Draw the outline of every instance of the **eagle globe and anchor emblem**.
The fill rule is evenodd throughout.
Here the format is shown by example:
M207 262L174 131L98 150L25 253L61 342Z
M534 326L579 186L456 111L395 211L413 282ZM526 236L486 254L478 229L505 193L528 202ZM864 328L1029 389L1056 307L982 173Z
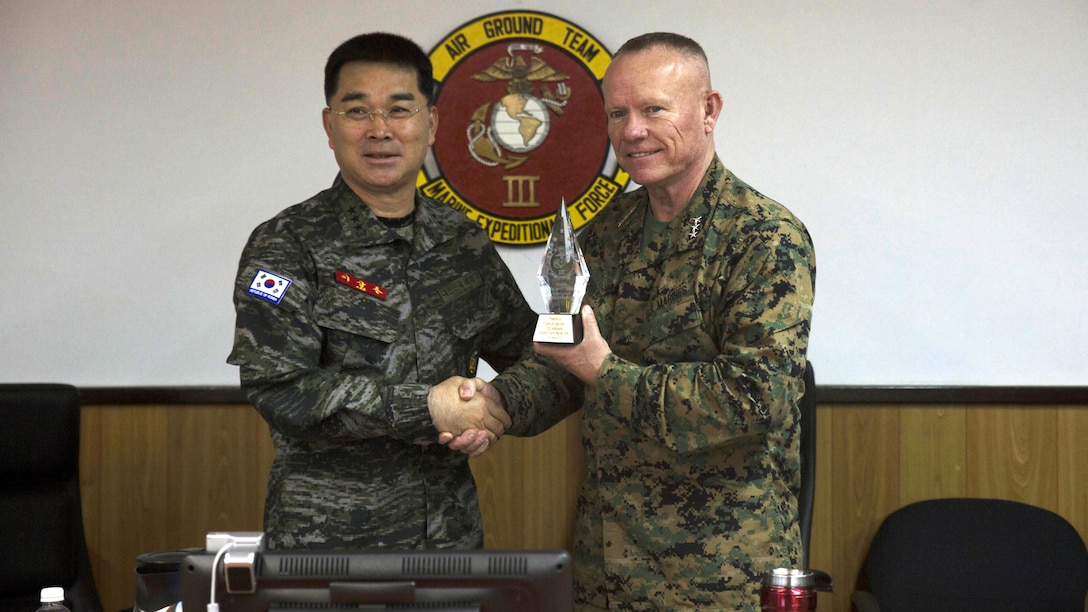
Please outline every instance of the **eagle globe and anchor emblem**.
M600 212L629 183L630 177L619 167L609 143L600 82L612 57L604 46L580 26L553 15L535 11L513 11L488 14L463 24L438 42L429 54L438 86L435 102L439 115L436 137L416 184L423 194L460 211L482 227L493 242L514 245L540 244L548 241L560 203L565 201L572 226L576 231Z
M537 55L544 52L543 45L528 43L514 43L507 46L507 57L500 58L484 70L473 75L472 79L485 82L507 80L507 94L496 102L484 104L477 109L466 132L470 155L481 164L491 167L501 165L507 169L516 168L529 158L525 155L516 155L530 152L539 147L547 138L551 123L550 111L560 116L572 93L565 82L570 77L558 71ZM541 98L534 95L536 81L557 84L555 91L546 85L542 87ZM533 52L528 60L517 52Z

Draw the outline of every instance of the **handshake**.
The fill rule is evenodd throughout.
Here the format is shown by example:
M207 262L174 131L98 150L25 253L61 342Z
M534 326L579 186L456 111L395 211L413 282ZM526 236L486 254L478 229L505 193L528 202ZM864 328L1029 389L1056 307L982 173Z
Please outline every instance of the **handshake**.
M473 458L481 455L502 436L512 421L505 408L505 402L500 392L482 379L454 376L432 387L428 395L428 406L432 421L439 434L438 442Z
M498 440L511 423L504 398L499 390L481 379L454 376L432 387L428 395L428 405L432 420L439 433L438 442L471 458L479 456ZM602 366L612 351L601 334L592 308L584 304L581 309L584 337L580 343L573 345L534 343L535 353L551 360L590 387L596 386Z

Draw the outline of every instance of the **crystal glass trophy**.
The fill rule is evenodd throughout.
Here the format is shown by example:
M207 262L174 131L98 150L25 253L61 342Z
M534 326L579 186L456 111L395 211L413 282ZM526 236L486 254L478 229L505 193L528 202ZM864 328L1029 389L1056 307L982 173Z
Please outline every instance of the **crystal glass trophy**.
M548 312L539 315L534 337L535 342L559 344L577 344L582 340L583 332L580 310L590 276L585 260L576 239L564 199L560 205L547 242L538 273L538 278L545 307Z

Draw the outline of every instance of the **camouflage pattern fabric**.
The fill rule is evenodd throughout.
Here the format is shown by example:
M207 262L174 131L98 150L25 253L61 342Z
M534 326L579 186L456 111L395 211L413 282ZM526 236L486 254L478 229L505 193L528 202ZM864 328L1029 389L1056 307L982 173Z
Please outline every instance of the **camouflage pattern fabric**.
M574 557L577 604L584 608L737 610L758 611L762 574L778 566L798 566L801 550L797 503L800 482L799 409L814 294L815 262L812 242L805 227L788 210L742 183L715 158L687 208L643 249L641 245L649 201L644 188L618 197L579 236L591 275L587 299L613 352L604 363L597 388L583 390L580 382L536 356L502 373L493 383L505 394L515 424L509 433L531 434L544 430L581 405L587 478L579 495Z
M234 346L228 362L239 366L243 393L270 425L275 452L265 504L266 543L273 548L343 548L347 547L466 548L482 547L482 527L475 485L465 456L439 445L426 402L430 386L454 375L473 376L478 356L498 370L514 361L530 346L535 316L482 228L447 206L417 194L412 243L374 217L367 206L338 178L331 188L257 226L242 254L234 294L237 318Z

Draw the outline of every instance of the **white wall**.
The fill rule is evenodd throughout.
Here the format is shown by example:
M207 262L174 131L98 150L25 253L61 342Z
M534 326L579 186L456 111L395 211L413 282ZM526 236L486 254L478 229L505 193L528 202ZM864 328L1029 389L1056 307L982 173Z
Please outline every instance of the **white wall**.
M409 34L427 50L464 23L494 11L536 8L588 29L612 51L631 35L672 29L704 44L726 105L716 138L720 156L742 179L787 205L807 223L818 247L819 276L810 354L824 384L897 385L1088 385L1088 35L1088 3L1078 0L959 2L918 1L691 0L681 3L552 1L354 2L0 0L0 380L55 380L85 386L236 385L236 371L224 363L234 330L231 287L239 252L254 225L328 185L336 169L320 125L323 62L336 44L361 31L380 29ZM532 278L540 249L508 246L503 251L534 305L540 304Z

